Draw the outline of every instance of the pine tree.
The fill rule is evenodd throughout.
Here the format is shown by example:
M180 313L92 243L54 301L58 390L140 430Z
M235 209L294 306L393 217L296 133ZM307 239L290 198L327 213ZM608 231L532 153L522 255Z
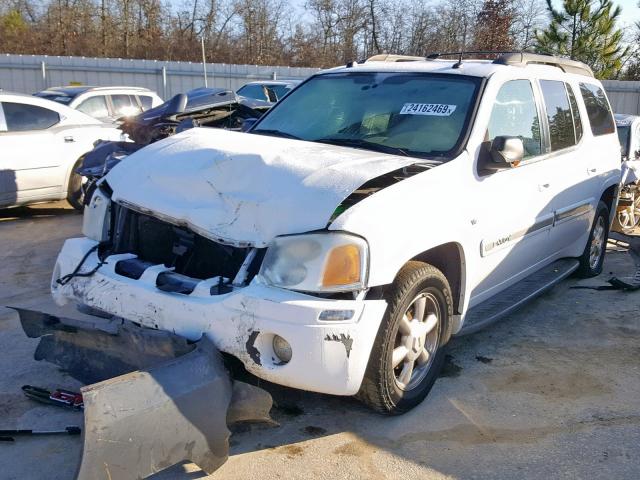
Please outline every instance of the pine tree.
M591 67L598 78L608 78L618 74L623 64L624 57L628 54L628 48L620 44L624 33L616 27L616 22L621 13L621 8L613 6L611 0L563 0L562 9L556 10L553 6L551 0L547 0L547 7L552 21L546 30L536 32L537 42L537 50L543 53L558 54L586 63Z

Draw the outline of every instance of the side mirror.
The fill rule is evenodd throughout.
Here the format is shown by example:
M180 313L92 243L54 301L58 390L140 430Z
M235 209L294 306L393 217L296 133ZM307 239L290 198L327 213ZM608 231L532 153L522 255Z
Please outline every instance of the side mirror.
M250 130L255 124L258 120L257 118L248 118L243 121L241 128L241 132L246 132Z
M495 171L510 168L517 167L524 157L524 145L522 139L518 137L502 136L496 136L491 144L490 151L490 159L485 166L487 169Z
M164 116L166 117L176 115L184 112L187 104L188 99L185 94L177 94L170 100L165 111Z

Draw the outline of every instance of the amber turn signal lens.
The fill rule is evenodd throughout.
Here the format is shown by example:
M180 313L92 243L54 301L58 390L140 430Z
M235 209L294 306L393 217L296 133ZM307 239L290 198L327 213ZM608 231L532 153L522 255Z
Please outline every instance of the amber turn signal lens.
M329 287L343 285L348 285L360 282L361 270L361 261L359 248L355 245L350 244L340 246L335 248L329 253L325 267L322 282L322 287Z

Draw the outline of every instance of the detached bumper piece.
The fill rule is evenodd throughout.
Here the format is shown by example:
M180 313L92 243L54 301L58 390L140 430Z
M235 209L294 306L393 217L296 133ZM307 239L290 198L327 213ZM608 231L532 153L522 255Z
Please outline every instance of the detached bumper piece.
M228 459L228 421L270 421L268 413L272 404L270 395L261 389L237 382L233 384L214 345L206 337L193 344L172 333L140 327L128 321L99 319L92 321L68 319L30 310L17 308L24 331L30 338L41 338L34 358L49 361L61 367L74 377L86 383L96 382L81 389L84 403L83 455L77 473L78 480L100 479L119 480L143 478L183 461L190 461L210 475Z

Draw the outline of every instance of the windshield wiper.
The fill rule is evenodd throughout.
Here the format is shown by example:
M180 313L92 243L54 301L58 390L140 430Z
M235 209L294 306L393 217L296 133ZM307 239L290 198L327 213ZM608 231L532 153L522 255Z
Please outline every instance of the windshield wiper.
M250 132L251 133L286 138L301 140L300 137L278 130L274 129L257 129Z
M349 147L366 149L386 153L405 156L409 156L409 154L406 150L399 148L385 145L360 139L331 137L314 140L316 142Z

